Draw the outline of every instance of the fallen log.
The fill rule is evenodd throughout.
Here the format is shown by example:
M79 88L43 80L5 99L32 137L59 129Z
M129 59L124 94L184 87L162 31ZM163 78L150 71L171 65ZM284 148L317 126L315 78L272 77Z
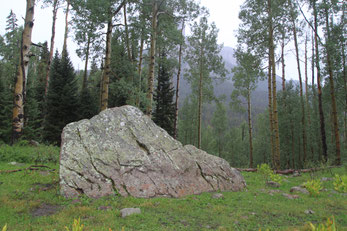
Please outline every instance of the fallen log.
M294 172L301 173L306 173L319 171L328 169L336 167L337 166L329 166L327 167L314 168L302 169L293 169L279 170L275 170L273 171L277 174L288 175L296 173ZM257 169L255 168L235 168L239 171L244 172L257 172Z

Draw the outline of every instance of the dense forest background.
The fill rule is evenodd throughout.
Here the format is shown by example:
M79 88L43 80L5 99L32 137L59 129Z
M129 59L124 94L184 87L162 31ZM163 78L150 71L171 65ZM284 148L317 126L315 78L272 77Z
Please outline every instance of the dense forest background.
M347 159L347 102L345 1L331 0L246 0L242 6L239 15L241 22L237 34L238 46L233 48L217 44L218 28L208 21L208 10L193 0L144 0L140 1L124 0L45 0L39 1L27 0L27 10L24 25L11 10L6 20L6 33L0 36L0 144L14 144L21 140L35 140L42 143L59 145L61 131L66 124L80 119L89 118L108 108L130 104L138 107L159 125L184 144L192 144L210 153L228 160L232 166L252 168L261 163L269 163L274 168L302 168L324 163L340 165ZM51 40L43 42L31 41L35 7L52 7ZM285 71L286 62L285 55L290 46L294 47L297 64L298 81L288 81ZM69 32L79 46L76 52L85 63L84 71L75 70L69 56L67 38ZM65 35L55 34L55 23L58 10L64 10L66 19ZM55 36L64 36L64 46L60 54L54 46Z

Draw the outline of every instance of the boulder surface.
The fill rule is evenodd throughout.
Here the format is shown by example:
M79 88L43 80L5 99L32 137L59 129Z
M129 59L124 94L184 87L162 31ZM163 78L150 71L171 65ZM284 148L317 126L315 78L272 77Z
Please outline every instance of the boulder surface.
M246 184L240 172L230 167L227 161L198 149L191 145L184 146L173 138L164 130L159 127L147 116L134 106L123 106L105 110L91 119L70 123L63 129L60 159L60 178L61 194L70 199L81 194L94 198L111 195L131 196L144 198L161 197L178 197L205 192L222 191L237 191L243 189Z

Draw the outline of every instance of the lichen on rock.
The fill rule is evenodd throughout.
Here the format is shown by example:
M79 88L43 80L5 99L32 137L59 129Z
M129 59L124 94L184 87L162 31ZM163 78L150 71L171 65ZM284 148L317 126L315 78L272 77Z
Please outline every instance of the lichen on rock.
M235 169L230 167L227 161L198 149L191 145L184 146L179 142L171 137L167 132L159 127L147 116L134 106L124 106L103 111L89 120L83 120L69 124L63 129L60 159L60 179L61 193L66 197L71 198L83 194L95 198L111 195L131 196L144 198L161 197L178 197L205 192L220 191L237 191L243 189L246 184L241 174Z

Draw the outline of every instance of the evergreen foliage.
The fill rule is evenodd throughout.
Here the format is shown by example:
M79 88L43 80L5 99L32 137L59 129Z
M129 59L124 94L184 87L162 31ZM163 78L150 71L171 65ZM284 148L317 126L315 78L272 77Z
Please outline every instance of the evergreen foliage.
M69 123L75 121L79 118L79 108L77 90L76 78L72 64L68 55L68 53L64 53L60 59L59 55L57 51L52 62L50 81L49 86L49 90L47 96L47 112L45 117L44 124L43 135L45 140L51 143L60 144L61 138L60 136L63 128Z
M12 102L11 93L9 89L5 86L3 79L4 79L2 75L3 74L2 70L2 66L0 62L0 144L3 143L8 143L10 142L11 134L12 122L11 124L12 108Z
M172 72L173 66L169 59L167 58L166 51L163 49L160 55L159 61L158 80L158 84L154 96L154 100L156 103L155 108L153 114L153 120L157 125L161 127L165 130L171 135L173 135L174 131L175 106L173 99L175 92L172 82Z

